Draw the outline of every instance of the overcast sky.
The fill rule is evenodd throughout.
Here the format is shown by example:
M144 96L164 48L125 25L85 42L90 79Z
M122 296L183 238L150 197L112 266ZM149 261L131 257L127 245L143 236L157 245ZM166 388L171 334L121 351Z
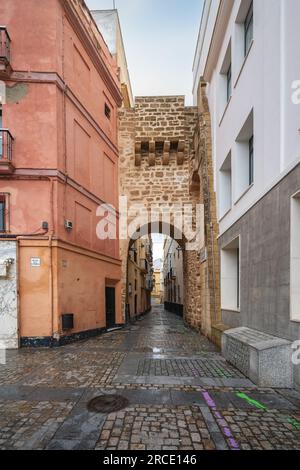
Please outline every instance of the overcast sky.
M186 104L192 104L192 67L198 32L202 12L203 0L115 0L119 13L134 96L145 95L178 94L187 96ZM90 9L113 9L113 0L85 0Z

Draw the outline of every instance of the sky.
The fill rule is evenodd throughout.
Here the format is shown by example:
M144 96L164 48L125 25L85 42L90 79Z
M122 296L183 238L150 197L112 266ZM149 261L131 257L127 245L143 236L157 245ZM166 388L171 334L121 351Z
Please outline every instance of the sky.
M152 234L153 250L153 259L154 261L161 258L162 260L164 256L163 246L164 244L164 235L156 234Z
M203 0L115 0L116 7L119 11L122 31L134 96L153 95L186 95L186 105L192 105L192 68L203 4ZM85 0L90 9L113 9L113 0Z

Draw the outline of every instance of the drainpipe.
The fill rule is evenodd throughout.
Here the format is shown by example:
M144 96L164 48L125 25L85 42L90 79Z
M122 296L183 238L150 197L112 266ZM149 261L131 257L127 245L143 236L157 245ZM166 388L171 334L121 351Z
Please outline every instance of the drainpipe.
M53 346L53 340L55 332L54 331L54 287L53 264L53 251L52 244L54 232L54 182L52 178L49 178L50 186L50 208L51 216L50 227L49 242L48 246L50 251L50 286L51 318L51 331L52 337L51 342L51 346Z
M129 298L128 285L129 278L128 280L129 274L129 264L128 260L129 256L129 250L127 246L127 250L126 267L126 271L125 290L125 324L130 324L131 320L130 310L130 305L127 311L127 305L129 305Z
M63 207L63 218L66 219L66 196L68 179L67 164L67 127L66 104L66 99L67 87L65 83L65 33L65 15L63 15L62 22L62 77L64 84L62 93L63 95L62 99L63 113L62 125L63 129L63 155L64 169L65 179L64 184Z

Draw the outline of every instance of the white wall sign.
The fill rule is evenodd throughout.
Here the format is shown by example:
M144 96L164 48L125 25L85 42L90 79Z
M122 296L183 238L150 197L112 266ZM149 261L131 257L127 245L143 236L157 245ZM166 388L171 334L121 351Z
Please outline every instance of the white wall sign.
M40 267L41 265L41 258L31 258L31 266L34 267Z

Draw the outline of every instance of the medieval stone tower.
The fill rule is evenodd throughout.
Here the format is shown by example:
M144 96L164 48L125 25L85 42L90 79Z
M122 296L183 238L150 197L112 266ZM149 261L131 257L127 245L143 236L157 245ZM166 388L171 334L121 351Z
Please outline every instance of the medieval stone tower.
M193 166L195 159L194 140L198 119L198 110L194 107L185 107L183 96L164 96L160 97L138 97L134 109L121 109L120 114L119 145L120 149L120 195L128 197L128 204L143 204L150 210L153 204L167 206L172 209L178 204L190 204L195 208L201 201L199 189L199 180L193 174ZM189 325L210 335L211 328L205 311L207 298L204 291L205 285L201 277L201 252L205 247L200 245L196 251L184 251L185 304L184 309L184 319ZM122 289L123 313L125 310L127 293L126 279L128 250L130 243L130 238L121 241L121 254L123 266L123 284ZM160 225L159 233L165 233L166 227ZM172 237L173 224L171 220L170 232ZM204 218L202 228L204 232ZM177 241L182 245L182 240Z

